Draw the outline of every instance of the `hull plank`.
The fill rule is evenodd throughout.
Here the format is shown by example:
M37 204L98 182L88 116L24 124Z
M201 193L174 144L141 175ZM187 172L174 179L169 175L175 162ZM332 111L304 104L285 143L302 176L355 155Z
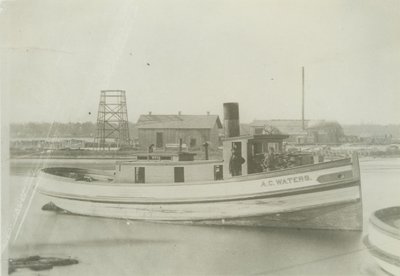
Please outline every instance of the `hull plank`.
M194 222L194 224L217 225L253 226L268 227L293 228L306 229L317 229L340 230L357 230L362 231L363 227L362 206L361 200L356 202L339 204L324 207L312 208L307 210L303 210L283 213L271 214L263 216L248 218L217 220L213 220Z

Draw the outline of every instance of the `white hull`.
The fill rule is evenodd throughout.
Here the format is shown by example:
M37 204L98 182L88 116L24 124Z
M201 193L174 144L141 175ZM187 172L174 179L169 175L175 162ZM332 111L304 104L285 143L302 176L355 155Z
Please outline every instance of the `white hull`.
M383 270L393 275L397 275L396 276L400 275L400 267L391 263L376 257L374 257L375 260Z
M400 275L400 207L392 207L376 211L371 217L368 230L369 230L368 237L365 238L365 242L374 258L381 267L384 270L394 275Z
M359 204L355 212L361 212L361 197L359 175L350 162L341 161L322 164L306 166L298 168L234 178L223 181L184 183L141 184L127 183L74 181L65 177L59 177L42 171L39 184L39 191L48 197L58 207L75 214L137 220L164 221L191 221L220 220L257 217L274 214L294 213L304 210L313 210L328 206L336 206L352 204ZM359 229L363 226L361 221L354 221L353 225L348 226L344 225L338 227L345 229ZM354 217L361 220L361 216L357 213ZM336 228L330 224L326 228ZM323 226L314 228L325 228Z

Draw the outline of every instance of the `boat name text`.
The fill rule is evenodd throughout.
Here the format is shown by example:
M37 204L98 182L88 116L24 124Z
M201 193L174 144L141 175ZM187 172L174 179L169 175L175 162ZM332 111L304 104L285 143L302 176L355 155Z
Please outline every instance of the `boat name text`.
M263 180L261 184L261 187L274 186L284 185L289 184L303 182L311 180L311 178L309 175L305 175L303 176L289 177L273 179L271 180Z

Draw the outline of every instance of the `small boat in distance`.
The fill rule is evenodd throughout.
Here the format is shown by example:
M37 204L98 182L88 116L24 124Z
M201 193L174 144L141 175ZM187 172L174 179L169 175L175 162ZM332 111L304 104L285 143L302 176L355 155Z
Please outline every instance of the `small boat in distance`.
M400 206L396 206L377 210L371 216L369 222L368 235L363 239L371 254L382 269L393 275L400 275Z
M194 160L194 154L186 152L169 153L165 152L157 152L138 154L129 161L117 161L115 171L109 172L77 168L54 167L42 169L39 175L39 192L49 198L58 208L74 214L103 217L160 222L223 225L266 226L323 229L362 230L362 202L359 164L357 156L333 161L325 162L310 155L303 154L291 155L284 152L283 142L288 136L280 133L260 134L240 136L238 103L225 103L224 108L224 119L223 160Z

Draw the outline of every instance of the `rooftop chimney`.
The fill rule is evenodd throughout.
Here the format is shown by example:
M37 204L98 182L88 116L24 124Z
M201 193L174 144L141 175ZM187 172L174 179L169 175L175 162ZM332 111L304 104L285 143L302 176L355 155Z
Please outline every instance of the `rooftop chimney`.
M208 110L207 113L208 117L210 114L210 112Z
M152 115L152 112L150 110L148 114L151 115Z
M181 111L180 112L179 110L178 115L181 116Z

